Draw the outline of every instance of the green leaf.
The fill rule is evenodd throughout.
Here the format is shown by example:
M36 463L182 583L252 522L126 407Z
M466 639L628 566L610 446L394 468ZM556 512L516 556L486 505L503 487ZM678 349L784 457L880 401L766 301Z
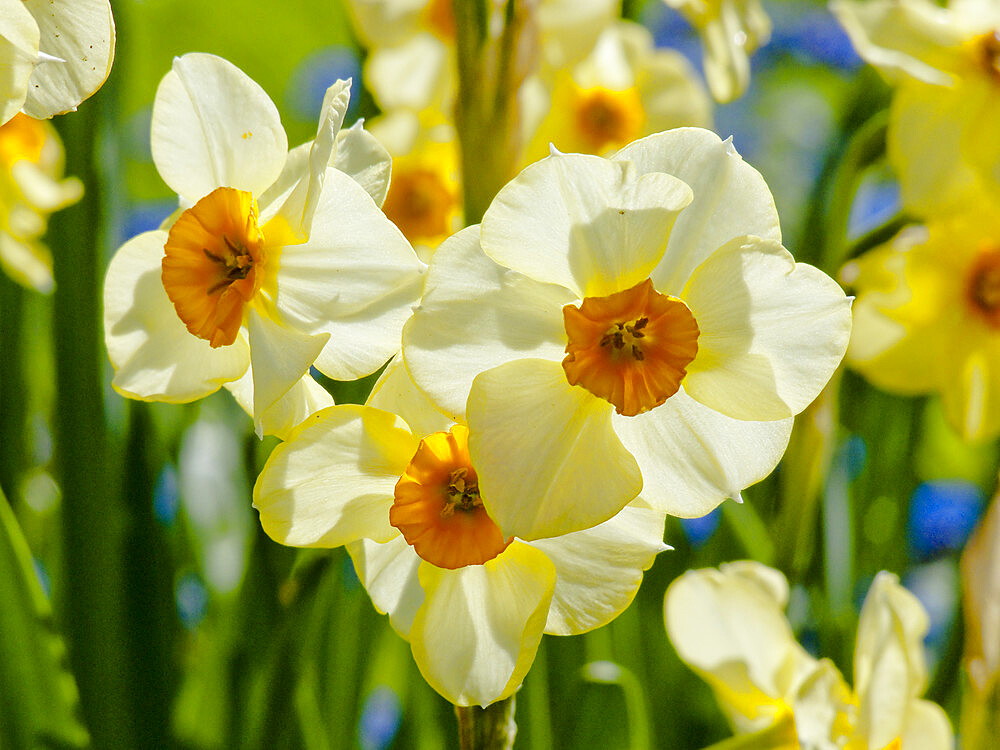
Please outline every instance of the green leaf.
M0 746L14 748L59 747L84 747L88 742L87 732L76 718L78 697L75 681L64 667L65 645L53 626L51 607L37 580L29 548L6 498L0 493L0 602L0 683Z

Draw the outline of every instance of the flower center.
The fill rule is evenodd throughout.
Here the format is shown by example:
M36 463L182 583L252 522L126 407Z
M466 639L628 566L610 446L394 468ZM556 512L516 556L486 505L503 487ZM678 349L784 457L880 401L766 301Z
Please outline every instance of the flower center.
M456 37L456 25L452 5L452 0L430 0L421 12L421 21L435 36L445 42L453 42Z
M18 113L10 120L0 127L0 163L9 169L16 161L25 160L37 164L40 160L47 133L43 122L32 118L22 113Z
M383 209L387 216L411 242L434 240L450 233L450 218L456 203L455 196L442 176L430 169L423 167L416 167L393 173Z
M979 65L996 83L1000 84L1000 30L995 30L979 36L972 42Z
M697 353L698 326L688 307L680 299L658 293L648 279L633 287L605 297L586 297L580 306L567 305L562 309L568 341L562 365L570 385L579 385L614 405L618 414L635 416L662 404L679 389L688 365Z
M505 540L499 528L487 514L479 494L477 475L471 464L468 452L468 428L456 424L450 431L433 433L422 440L413 458L395 487L394 502L389 514L390 523L399 530L421 558L441 568L456 569L464 566L484 563L500 554L510 543L510 539Z
M574 110L576 126L582 139L593 153L599 153L622 146L636 139L640 134L643 118L643 108L637 92L633 89L617 90L596 88L579 91Z
M243 321L246 307L260 288L263 279L262 266L265 262L264 237L257 224L257 205L251 193L221 186L183 212L170 229L162 263L162 281L167 294L189 332L208 341L213 348L233 344Z
M980 252L973 264L967 278L966 289L966 295L967 301L974 312L983 318L992 327L1000 328L1000 248L988 248Z

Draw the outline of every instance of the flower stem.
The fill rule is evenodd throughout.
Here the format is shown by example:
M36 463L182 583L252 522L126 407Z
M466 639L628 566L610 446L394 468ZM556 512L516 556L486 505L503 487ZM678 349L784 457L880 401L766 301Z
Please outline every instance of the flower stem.
M512 748L516 732L516 725L514 720L515 698L511 697L482 708L475 706L468 707L456 706L455 711L458 722L459 742L461 750L508 750Z
M461 150L465 222L470 225L478 223L498 190L514 176L520 148L517 123L517 93L532 63L530 35L522 33L529 24L533 0L508 0L503 5L503 25L498 33L491 28L492 3L481 0L452 0L457 32L456 47L459 84L455 118Z

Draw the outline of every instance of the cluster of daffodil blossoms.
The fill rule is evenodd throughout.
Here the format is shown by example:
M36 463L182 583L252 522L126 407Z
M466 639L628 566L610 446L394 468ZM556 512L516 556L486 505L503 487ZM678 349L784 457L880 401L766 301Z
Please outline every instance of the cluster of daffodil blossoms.
M456 705L486 705L509 696L523 681L543 633L576 634L606 623L627 607L662 544L664 515L699 517L769 474L783 454L794 416L817 396L844 355L850 332L850 302L835 282L811 266L796 263L782 245L773 200L761 176L713 133L693 127L664 132L631 143L610 157L556 153L527 167L498 194L481 222L445 239L426 268L400 231L378 209L391 185L388 155L362 127L341 130L349 92L345 81L328 89L315 140L289 151L276 109L261 89L229 62L206 54L180 56L159 85L152 114L152 155L163 178L179 194L180 208L161 228L132 238L113 256L105 282L105 332L118 392L134 398L184 402L227 387L253 418L258 432L282 437L256 484L253 498L266 531L282 544L348 548L374 602L406 639L426 680ZM393 357L365 406L334 406L309 369L346 381L373 372Z
M903 206L911 220L891 241L846 266L842 277L859 292L854 309L857 330L848 356L851 364L879 387L907 394L939 393L950 423L968 440L981 440L1000 434L1000 211L1000 132L995 125L1000 114L1000 4L986 0L954 0L944 8L928 0L840 0L832 6L863 58L884 74L894 87L886 136L889 159L899 179Z
M908 225L888 243L848 262L841 277L859 293L853 303L835 280L786 251L774 199L762 175L712 130L711 101L685 57L656 47L646 28L621 18L613 0L539 0L530 12L496 20L513 35L491 74L511 84L508 176L471 227L464 189L476 157L460 150L462 58L452 3L435 0L349 0L359 37L369 50L363 78L382 114L345 128L353 82L339 79L325 91L314 139L290 148L277 108L264 90L230 61L196 51L177 57L156 90L150 128L152 160L178 205L159 228L133 236L113 253L103 286L104 335L116 392L130 399L187 404L226 388L250 417L257 435L279 438L252 490L263 531L284 546L346 549L375 607L408 643L420 674L455 706L487 706L512 697L532 666L543 635L577 635L607 624L628 608L664 543L666 517L701 518L771 474L786 451L795 421L847 362L879 386L909 393L939 392L952 423L971 440L1000 433L1000 4L989 0L955 0L945 8L926 0L836 0L831 7L863 57L896 87L884 138L900 183ZM665 628L681 659L706 680L735 733L759 743L730 746L832 750L948 750L955 743L947 714L924 696L928 680L923 645L929 615L891 572L875 576L860 613L851 687L830 659L816 658L799 645L784 614L790 586L780 571L747 560L681 574L665 594ZM107 0L0 0L0 261L8 275L43 292L52 289L52 257L40 242L50 213L79 199L83 185L62 175L63 148L46 118L74 108L104 81L114 55L114 25ZM749 85L749 54L769 39L770 23L757 0L666 0L703 35L707 88L719 103L737 98ZM365 404L337 404L315 376L350 381L380 373ZM995 671L995 649L982 649L980 672ZM986 595L967 606L992 607Z

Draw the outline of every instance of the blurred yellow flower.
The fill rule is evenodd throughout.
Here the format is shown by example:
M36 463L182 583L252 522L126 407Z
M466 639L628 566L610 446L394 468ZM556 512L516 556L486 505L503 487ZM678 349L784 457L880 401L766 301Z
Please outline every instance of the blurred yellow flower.
M850 334L850 303L835 281L811 266L796 263L782 245L771 193L758 173L742 161L730 143L703 129L683 128L637 140L611 158L561 153L531 165L500 191L478 227L467 228L440 245L433 258L420 307L403 330L403 352L414 381L448 414L471 427L470 447L488 511L506 534L532 540L586 528L613 516L640 492L651 506L682 517L698 517L770 473L784 451L792 417L814 399L841 360Z
M928 627L927 615L918 600L898 583L897 577L884 571L874 579L861 610L854 656L854 690L849 687L831 660L813 658L797 643L783 612L788 599L788 584L781 572L752 561L739 561L713 569L687 571L668 587L663 611L668 635L681 659L708 682L737 735L746 735L793 722L786 744L774 745L792 750L801 747L822 750L948 750L955 745L947 716L937 704L918 698L928 684L922 641Z
M255 419L257 431L280 434L316 408L333 402L308 374L311 365L333 378L351 380L376 370L398 349L399 331L419 293L424 268L405 239L378 208L388 184L388 154L361 128L340 131L349 98L349 82L338 81L327 92L316 139L289 152L276 108L261 88L233 65L213 55L189 54L177 59L157 90L152 117L152 154L162 178L179 194L181 209L159 229L135 237L118 250L109 267L104 287L105 341L115 371L114 388L130 398L182 402L204 397L226 383ZM350 169L356 180L334 166Z
M604 29L591 54L573 68L557 71L549 87L539 77L527 84L522 107L527 148L524 160L526 164L548 155L550 142L560 151L606 155L645 135L685 125L707 127L711 125L711 106L708 97L690 65L683 56L674 51L655 49L649 32L637 24L620 20Z
M952 0L945 8L930 0L834 0L830 7L846 29L861 57L879 69L895 87L890 113L888 137L889 157L900 179L904 205L924 216L958 209L985 190L1000 197L1000 131L993 125L1000 116L1000 5L989 0Z
M887 244L846 265L840 277L855 288L858 295L854 305L855 326L847 356L848 363L878 387L904 394L940 394L950 424L968 440L985 439L1000 432L1000 243L1000 212L992 202L982 201L969 206L967 211L904 230Z
M46 230L48 215L78 200L83 192L83 185L75 178L62 178L64 159L63 147L53 126L46 122L18 114L0 127L0 265L8 275L23 285L46 293L51 291L53 286L51 253L40 241Z
M702 38L704 69L709 88L714 98L721 103L732 101L743 94L749 84L750 76L750 55L770 40L771 23L759 0L662 0L669 6L679 11L698 31Z
M965 750L987 750L993 746L1000 731L1000 502L995 495L976 532L967 543L961 559L961 574L965 628L963 665L966 679L963 687L961 733Z
M108 76L114 58L115 30L110 0L0 0L0 69L5 70L0 85L0 125L20 111L41 120L74 109L100 87Z
M476 470L467 450L469 430L438 413L412 383L399 359L389 365L365 406L334 406L312 415L271 455L256 484L253 498L265 531L279 543L305 547L347 546L357 571L378 610L389 614L391 624L409 643L422 676L443 696L457 705L485 705L506 698L518 688L531 665L543 632L561 635L581 633L609 622L629 605L656 554L666 548L662 541L664 514L635 502L606 523L578 533L529 543L503 535L484 509Z

